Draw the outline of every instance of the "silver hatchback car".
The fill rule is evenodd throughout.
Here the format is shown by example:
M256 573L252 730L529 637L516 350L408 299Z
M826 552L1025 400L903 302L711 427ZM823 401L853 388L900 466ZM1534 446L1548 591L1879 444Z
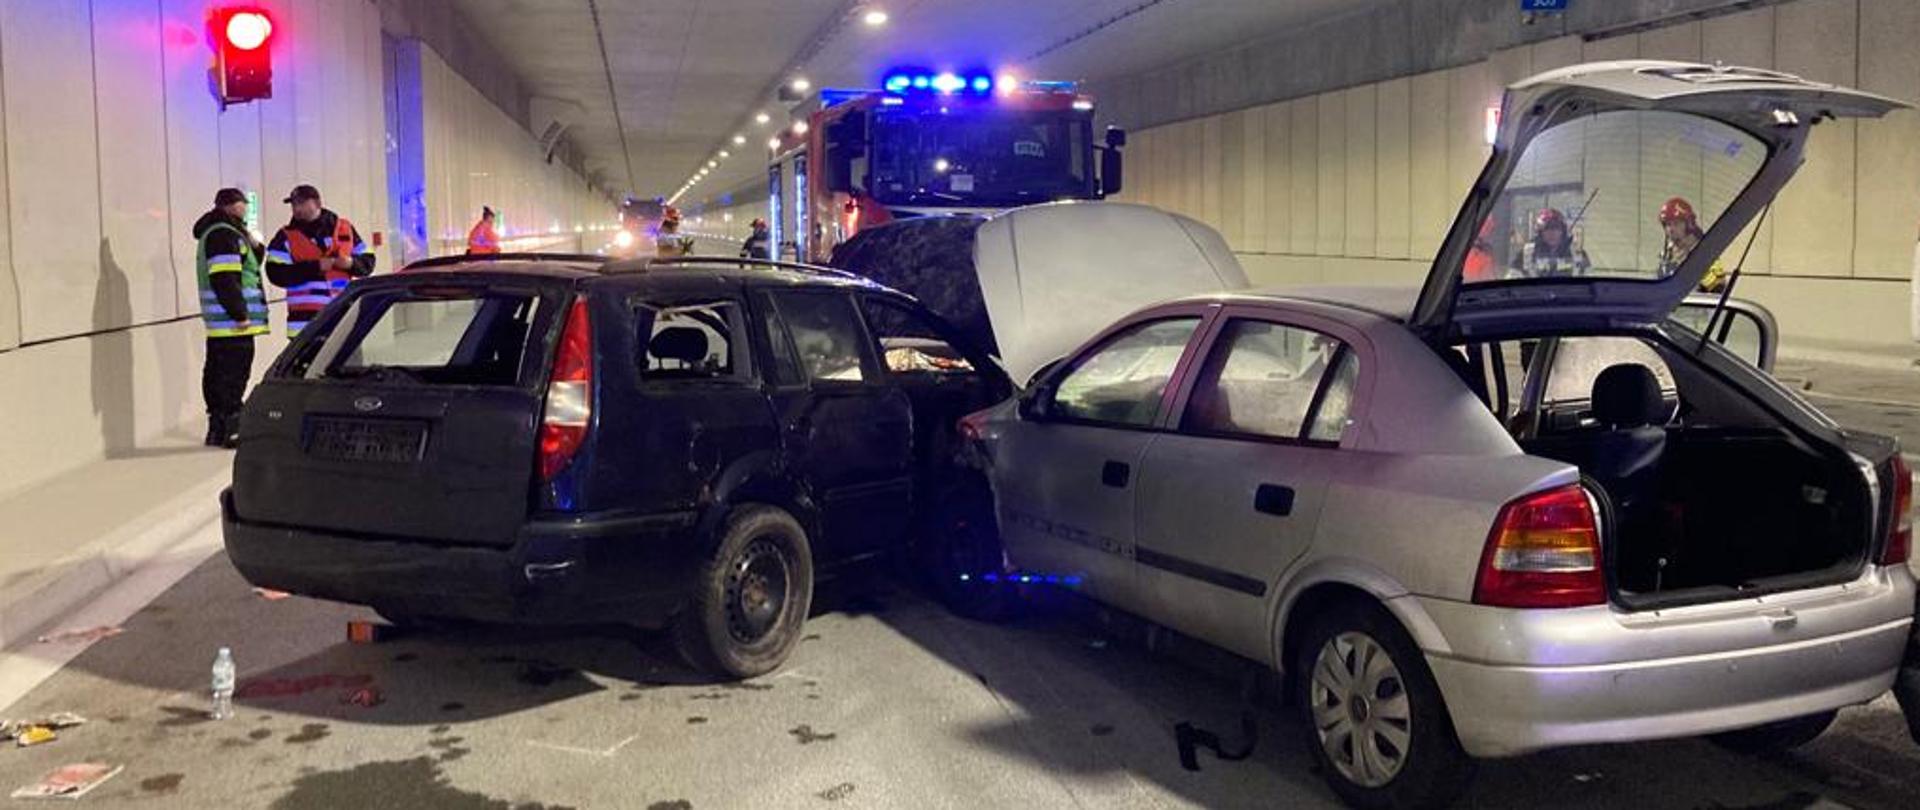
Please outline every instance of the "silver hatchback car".
M1844 431L1758 368L1772 352L1771 324L1711 297L1675 316L1705 278L1738 283L1738 240L1800 165L1811 126L1828 117L1882 115L1898 102L1773 72L1669 62L1617 62L1548 72L1509 89L1499 144L1450 231L1424 287L1214 293L1177 299L1130 314L1037 374L1021 397L966 419L962 426L994 499L997 531L954 533L959 598L984 611L1005 591L983 581L1067 579L1094 598L1283 671L1332 789L1355 806L1394 807L1444 805L1466 785L1472 758L1507 756L1557 746L1702 735L1752 749L1810 741L1843 708L1885 693L1897 668L1916 602L1909 567L1911 478L1892 439ZM997 242L991 222L981 230L982 251Z

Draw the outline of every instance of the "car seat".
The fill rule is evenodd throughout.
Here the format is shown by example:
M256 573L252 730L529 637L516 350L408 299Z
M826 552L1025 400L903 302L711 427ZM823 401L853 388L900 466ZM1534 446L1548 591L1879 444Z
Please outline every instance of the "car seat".
M1655 491L1668 436L1664 427L1667 411L1659 382L1651 368L1635 363L1611 365L1595 378L1591 394L1592 414L1603 430L1595 439L1587 471L1607 491L1622 525L1633 525Z
M704 366L708 353L708 341L706 332L694 327L668 327L657 332L649 342L648 354L657 361L673 361L679 365L671 370L662 366L655 371L667 371L668 375L676 377L709 376L709 370Z

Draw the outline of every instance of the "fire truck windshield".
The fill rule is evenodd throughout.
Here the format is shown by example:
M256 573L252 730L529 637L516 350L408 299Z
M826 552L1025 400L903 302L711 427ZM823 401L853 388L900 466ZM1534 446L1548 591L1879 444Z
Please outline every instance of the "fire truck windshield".
M911 205L1005 207L1068 198L1094 197L1090 117L1086 113L1062 111L985 111L970 109L949 115L936 110L886 109L875 118L871 133L870 194L884 205Z

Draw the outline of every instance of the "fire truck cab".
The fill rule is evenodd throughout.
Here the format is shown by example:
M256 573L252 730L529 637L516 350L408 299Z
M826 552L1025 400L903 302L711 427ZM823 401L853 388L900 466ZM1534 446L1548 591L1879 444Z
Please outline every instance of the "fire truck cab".
M1099 144L1093 138L1094 103L1070 82L1017 82L988 76L903 72L890 75L881 90L825 90L803 107L807 111L772 141L768 181L771 239L781 257L827 263L835 247L861 229L901 218L946 213L988 213L1019 206L1059 200L1101 199L1120 190L1125 132L1109 126Z

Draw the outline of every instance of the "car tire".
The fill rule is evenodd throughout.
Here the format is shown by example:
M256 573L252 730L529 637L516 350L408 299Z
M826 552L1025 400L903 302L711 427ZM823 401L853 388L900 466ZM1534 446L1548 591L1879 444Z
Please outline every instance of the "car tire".
M787 512L770 506L756 505L737 508L727 518L713 554L699 571L691 599L673 621L672 635L679 653L695 668L721 677L750 678L777 669L792 652L810 608L814 584L810 547L804 528Z
M997 524L991 490L983 481L957 484L937 500L925 534L920 567L935 595L952 613L974 620L999 623L1010 619L1018 614L1022 600L1017 586L1005 580L989 581L984 574L1006 574L1005 558Z
M1467 788L1475 763L1461 748L1441 694L1423 655L1392 616L1376 605L1354 602L1336 607L1311 622L1295 655L1292 683L1302 715L1304 737L1320 771L1333 791L1347 804L1369 810L1447 807ZM1365 683L1341 690L1336 684L1352 682L1355 669ZM1323 676L1318 668L1324 663L1334 668ZM1339 742L1341 730L1345 730L1347 743ZM1384 668L1373 662L1385 655Z
M1753 727L1711 735L1709 739L1723 748L1742 753L1756 754L1787 751L1811 742L1822 734L1836 719L1838 710L1830 710Z

